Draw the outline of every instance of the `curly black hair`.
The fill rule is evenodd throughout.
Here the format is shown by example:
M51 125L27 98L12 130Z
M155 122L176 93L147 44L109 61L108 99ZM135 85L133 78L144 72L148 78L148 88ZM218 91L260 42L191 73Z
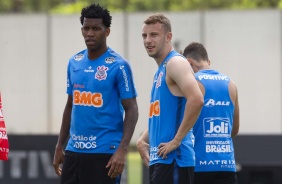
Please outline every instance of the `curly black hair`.
M104 25L108 28L110 27L112 19L112 15L111 17L109 10L106 10L108 9L102 7L98 4L91 4L91 5L86 7L82 9L80 19L81 24L83 25L84 19L85 18L102 18L103 22Z

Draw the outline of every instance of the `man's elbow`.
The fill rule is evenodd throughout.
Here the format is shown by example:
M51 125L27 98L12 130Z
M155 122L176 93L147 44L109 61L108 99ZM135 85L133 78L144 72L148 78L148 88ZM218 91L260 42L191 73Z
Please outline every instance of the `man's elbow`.
M203 107L204 103L204 101L203 96L201 96L194 98L193 105L194 103L194 107L195 106L199 109L201 109Z

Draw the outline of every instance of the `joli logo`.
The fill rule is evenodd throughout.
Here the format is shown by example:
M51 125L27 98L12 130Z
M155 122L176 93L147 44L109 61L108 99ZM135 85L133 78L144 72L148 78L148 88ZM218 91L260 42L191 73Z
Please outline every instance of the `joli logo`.
M230 123L230 119L229 118L215 117L211 117L209 118L205 118L203 121L204 133L204 137L230 137L230 133L231 128L229 127Z
M210 129L206 131L208 132L206 133L214 133L212 132L219 133L228 133L228 123L221 122L220 125L214 125L214 122L210 122Z

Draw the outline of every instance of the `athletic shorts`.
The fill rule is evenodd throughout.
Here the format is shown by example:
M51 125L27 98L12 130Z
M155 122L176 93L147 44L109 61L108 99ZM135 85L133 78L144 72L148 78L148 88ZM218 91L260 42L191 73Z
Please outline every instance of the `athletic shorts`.
M194 167L180 167L176 164L175 160L172 164L155 164L150 166L149 169L150 184L191 184L193 183L193 179Z
M63 163L61 179L60 184L120 184L121 175L115 178L111 178L108 176L109 168L106 168L106 166L112 155L113 154L97 154L81 153L77 153L69 151L65 151L65 158Z
M226 172L219 171L217 172L194 172L194 184L235 184L237 183L237 179L236 174L235 172L230 172L226 171Z

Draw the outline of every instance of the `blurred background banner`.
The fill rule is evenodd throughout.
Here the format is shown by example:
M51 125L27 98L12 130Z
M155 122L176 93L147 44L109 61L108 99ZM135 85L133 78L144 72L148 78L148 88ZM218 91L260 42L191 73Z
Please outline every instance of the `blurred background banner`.
M54 171L52 164L53 159L54 147L57 141L57 136L45 135L29 135L31 136L23 135L9 135L10 149L9 160L0 162L0 183L7 184L42 184L59 183L59 178Z
M54 135L9 135L10 148L9 159L8 161L0 161L0 183L3 184L59 184L59 178L56 174L52 165L54 153L55 145L56 145L58 136ZM127 163L124 170L122 176L122 180L121 184L127 184Z
M282 182L282 135L241 135L234 137L233 142L234 140L235 157L237 165L238 180L238 184L281 184Z

